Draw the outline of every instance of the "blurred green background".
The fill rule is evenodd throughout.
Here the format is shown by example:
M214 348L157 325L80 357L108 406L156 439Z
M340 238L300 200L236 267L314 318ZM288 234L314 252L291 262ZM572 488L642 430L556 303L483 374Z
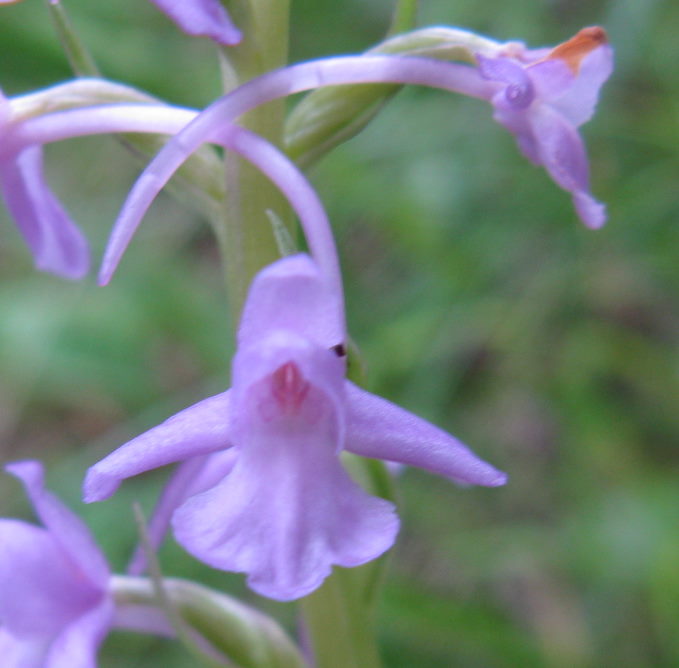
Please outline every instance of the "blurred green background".
M679 81L676 39L679 3L650 0L484 0L422 0L420 24L455 24L502 39L521 39L535 46L562 42L586 24L605 25L616 50L617 72L605 87L596 117L583 129L592 163L594 194L609 205L610 223L598 233L585 230L574 216L569 197L519 155L511 136L493 122L487 104L413 88L400 93L367 130L325 159L312 174L335 225L345 273L350 329L368 364L368 387L455 433L486 459L511 474L505 489L462 489L413 469L400 479L402 530L391 561L378 623L387 668L679 666L679 224ZM3 208L0 216L0 460L37 457L48 463L50 484L90 524L115 568L122 569L135 539L129 502L138 497L149 508L166 474L158 473L130 481L111 502L83 508L78 490L85 468L125 440L228 383L231 337L219 263L209 226L190 209L163 195L154 207L110 287L97 288L92 277L76 285L33 271L30 257ZM99 3L69 0L70 14L108 77L137 85L174 102L203 106L218 94L218 75L210 42L185 38L150 3L133 0ZM113 139L95 137L48 147L48 177L101 256L106 234L140 165ZM378 41L387 29L392 3L386 0L294 0L292 60L359 51ZM41 1L0 8L0 82L6 95L15 95L70 77ZM191 658L173 643L118 632L109 638L102 653L102 667L191 666ZM162 554L166 573L198 578L242 597L294 625L293 607L266 601L245 590L241 576L205 570L169 541ZM0 515L30 516L18 485L6 475L0 482Z

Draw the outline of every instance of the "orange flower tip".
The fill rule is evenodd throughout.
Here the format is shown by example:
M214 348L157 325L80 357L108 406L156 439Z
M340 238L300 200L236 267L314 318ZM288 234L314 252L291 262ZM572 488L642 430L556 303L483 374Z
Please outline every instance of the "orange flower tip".
M563 60L576 76L582 61L589 53L600 46L608 43L608 36L604 28L597 26L593 26L582 29L570 39L554 48L547 57L546 59L550 59L557 58Z

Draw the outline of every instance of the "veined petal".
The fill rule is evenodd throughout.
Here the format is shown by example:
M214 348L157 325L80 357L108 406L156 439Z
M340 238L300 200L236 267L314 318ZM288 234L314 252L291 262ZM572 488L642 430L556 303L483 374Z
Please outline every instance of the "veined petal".
M296 366L289 369L285 364L280 371L281 377L264 378L250 388L239 410L238 458L232 472L217 486L188 500L172 517L176 539L193 555L216 568L248 573L248 584L262 595L281 600L289 600L303 596L317 587L330 572L332 565L355 566L377 557L390 547L399 528L392 504L370 497L351 480L339 463L336 452L340 446L341 418L334 402L321 390L307 381Z
M72 279L80 279L87 273L89 266L89 250L85 239L49 188L43 175L42 149L36 145L25 149L13 160L0 161L0 185L7 207L17 223L19 229L32 252L38 269L51 272Z
M59 545L64 554L72 560L75 568L81 571L72 579L85 583L84 575L89 581L90 587L102 591L106 588L110 574L109 566L85 524L55 496L45 489L43 467L38 461L21 461L6 465L5 470L21 480L28 496L38 516L49 533Z
M112 598L106 597L101 603L84 614L63 629L51 644L45 664L45 668L96 668L97 664L96 656L100 645L112 625L115 606Z
M167 15L186 33L192 35L209 37L219 43L226 45L236 45L243 39L241 33L233 23L219 0L151 0L159 9Z
M335 294L311 258L303 254L284 258L268 266L256 276L251 286L241 319L238 334L239 345L251 345L259 341L272 330L284 330L295 333L327 349L344 343L346 337L341 313L342 301L341 295Z
M229 391L204 400L182 411L156 427L133 439L90 468L84 481L84 501L88 503L105 499L114 493L123 479L169 464L231 447L230 437L231 417Z
M367 457L387 460L421 468L434 473L448 477L455 481L486 486L500 486L506 482L507 476L479 458L457 439L426 421L384 399L362 390L347 380L346 387L347 406L346 411L346 450Z

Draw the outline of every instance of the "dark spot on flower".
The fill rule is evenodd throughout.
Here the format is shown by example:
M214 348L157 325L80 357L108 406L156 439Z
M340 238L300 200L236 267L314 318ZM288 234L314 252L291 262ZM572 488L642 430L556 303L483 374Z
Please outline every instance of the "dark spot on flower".
M338 357L345 357L347 354L346 348L344 344L342 343L341 343L331 347L330 350L335 353Z

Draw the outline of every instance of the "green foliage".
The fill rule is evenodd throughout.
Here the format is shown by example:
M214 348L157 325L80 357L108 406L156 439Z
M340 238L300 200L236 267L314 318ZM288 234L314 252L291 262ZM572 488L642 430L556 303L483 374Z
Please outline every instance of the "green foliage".
M342 254L351 332L362 354L370 388L449 429L511 476L505 489L461 489L412 470L399 483L403 529L392 560L378 620L387 667L538 668L676 666L679 660L676 626L679 596L677 522L679 304L676 96L679 91L674 28L679 22L679 6L672 3L520 3L423 1L420 23L453 23L503 39L519 38L536 45L564 40L583 25L601 23L609 29L619 63L594 119L585 129L596 196L609 203L610 221L599 233L580 228L566 195L519 155L511 137L493 122L487 105L441 93L405 90L362 133L319 162L314 178L332 216ZM186 405L227 385L231 345L215 244L204 221L164 198L143 226L111 287L102 289L36 274L4 211L0 211L0 444L2 459L40 456L54 465L51 482L75 508L84 469L106 451ZM67 8L104 72L183 104L204 104L217 94L217 73L208 44L183 38L150 4L133 0L99 3L72 0ZM86 140L47 149L52 181L99 251L136 166L116 143ZM294 4L293 60L365 49L387 32L390 3L301 0ZM11 95L69 77L68 69L40 2L1 7L2 86ZM134 540L131 498L151 503L163 480L155 474L124 484L121 497L83 512L119 570ZM167 642L116 634L106 644L102 666L182 666ZM170 544L160 552L166 574L200 578L204 570ZM209 572L208 583L247 597L240 576ZM2 516L26 511L0 480ZM257 599L256 604L292 622L288 607Z

